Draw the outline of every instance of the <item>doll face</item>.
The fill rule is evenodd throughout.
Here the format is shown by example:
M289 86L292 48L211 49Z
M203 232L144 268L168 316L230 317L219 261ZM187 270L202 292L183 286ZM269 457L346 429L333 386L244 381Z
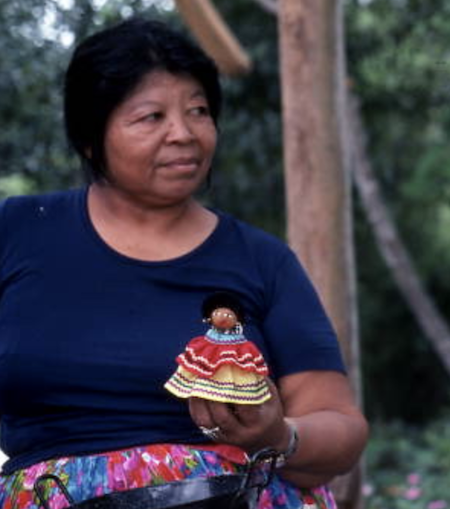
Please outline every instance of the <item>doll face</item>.
M224 308L218 308L213 311L211 317L211 323L216 329L226 330L234 328L238 322L236 314L231 309L222 307Z

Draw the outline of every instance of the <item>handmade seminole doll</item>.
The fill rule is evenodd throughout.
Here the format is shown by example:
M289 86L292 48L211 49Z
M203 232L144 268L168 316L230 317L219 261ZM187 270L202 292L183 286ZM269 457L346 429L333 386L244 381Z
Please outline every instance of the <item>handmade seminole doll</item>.
M246 339L243 333L243 310L238 300L231 293L219 292L207 298L202 306L203 321L211 325L205 335L193 338L187 345L184 352L177 356L178 368L166 383L165 388L180 398L196 397L221 402L243 404L259 404L271 398L265 377L268 373L268 368L261 353L253 342Z

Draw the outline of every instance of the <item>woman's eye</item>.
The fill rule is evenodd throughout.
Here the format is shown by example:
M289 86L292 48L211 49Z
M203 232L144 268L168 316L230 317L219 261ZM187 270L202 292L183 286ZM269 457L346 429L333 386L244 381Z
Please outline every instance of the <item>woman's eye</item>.
M205 116L210 116L210 112L208 107L204 105L200 106L197 106L191 109L190 112L195 116L200 116L198 117Z
M141 121L148 122L154 122L160 120L163 116L164 115L160 112L152 112L148 114L147 114L142 117L141 116Z

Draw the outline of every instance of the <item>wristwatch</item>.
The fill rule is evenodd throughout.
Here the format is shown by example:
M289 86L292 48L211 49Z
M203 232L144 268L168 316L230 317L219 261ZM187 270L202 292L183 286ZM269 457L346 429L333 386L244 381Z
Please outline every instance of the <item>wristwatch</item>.
M293 424L288 421L286 421L290 431L290 437L288 445L285 451L279 452L276 459L275 464L275 468L282 468L286 463L289 457L291 457L296 451L298 447L299 441L298 433L296 428Z

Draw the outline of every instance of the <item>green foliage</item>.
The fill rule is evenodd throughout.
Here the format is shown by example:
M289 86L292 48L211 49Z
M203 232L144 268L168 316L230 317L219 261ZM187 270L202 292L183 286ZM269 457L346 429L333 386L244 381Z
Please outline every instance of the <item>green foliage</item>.
M366 509L448 509L450 505L450 485L449 481L450 461L450 434L449 413L430 423L425 429L415 429L399 423L374 426L372 437L366 454L367 466L366 484L363 489L366 496Z
M347 4L347 27L348 65L354 90L362 101L362 111L367 129L370 158L380 182L392 216L426 286L435 299L443 315L450 316L450 249L449 208L450 186L450 145L446 139L450 122L450 110L441 106L449 100L450 60L447 42L450 36L450 4L444 0L416 1L373 0L369 2L352 1ZM369 415L373 417L401 418L418 422L425 421L438 411L441 405L449 402L448 377L396 288L375 247L372 234L357 203L356 240L362 335L363 367L365 378L365 396ZM412 391L416 395L413 401L409 396Z
M279 235L284 236L284 193L281 140L280 94L279 87L276 19L263 11L250 2L231 2L224 0L217 0L215 3L241 44L249 54L253 64L252 72L247 75L223 79L225 102L224 114L221 124L221 134L217 163L214 170L211 200L216 206L225 208L239 217Z
M382 183L392 211L402 228L405 237L415 245L422 244L437 236L435 231L440 213L436 203L448 203L450 195L450 147L447 140L450 112L441 105L450 98L450 58L446 41L450 36L450 5L446 1L436 0L424 4L412 1L374 0L365 6L358 5L348 9L348 23L349 68L354 81L354 88L363 101L363 111L369 132L370 154ZM428 248L428 255L441 260L442 252L430 253ZM425 222L428 228L417 228L419 224ZM450 262L450 256L447 252L446 259ZM435 248L432 242L428 247Z
M1 200L9 196L18 195L22 195L31 194L36 191L32 181L31 181L24 176L19 174L12 174L12 175L0 177L0 200Z
M34 182L39 188L47 178L51 183L64 182L68 179L67 160L62 133L60 113L61 66L65 55L64 49L58 44L47 40L43 32L40 20L45 16L46 3L35 1L25 1L11 2L3 0L0 3L0 21L2 25L2 55L0 61L0 116L2 120L2 135L0 139L0 173L6 175L19 174ZM55 163L59 174L55 180ZM46 168L49 173L44 174Z

